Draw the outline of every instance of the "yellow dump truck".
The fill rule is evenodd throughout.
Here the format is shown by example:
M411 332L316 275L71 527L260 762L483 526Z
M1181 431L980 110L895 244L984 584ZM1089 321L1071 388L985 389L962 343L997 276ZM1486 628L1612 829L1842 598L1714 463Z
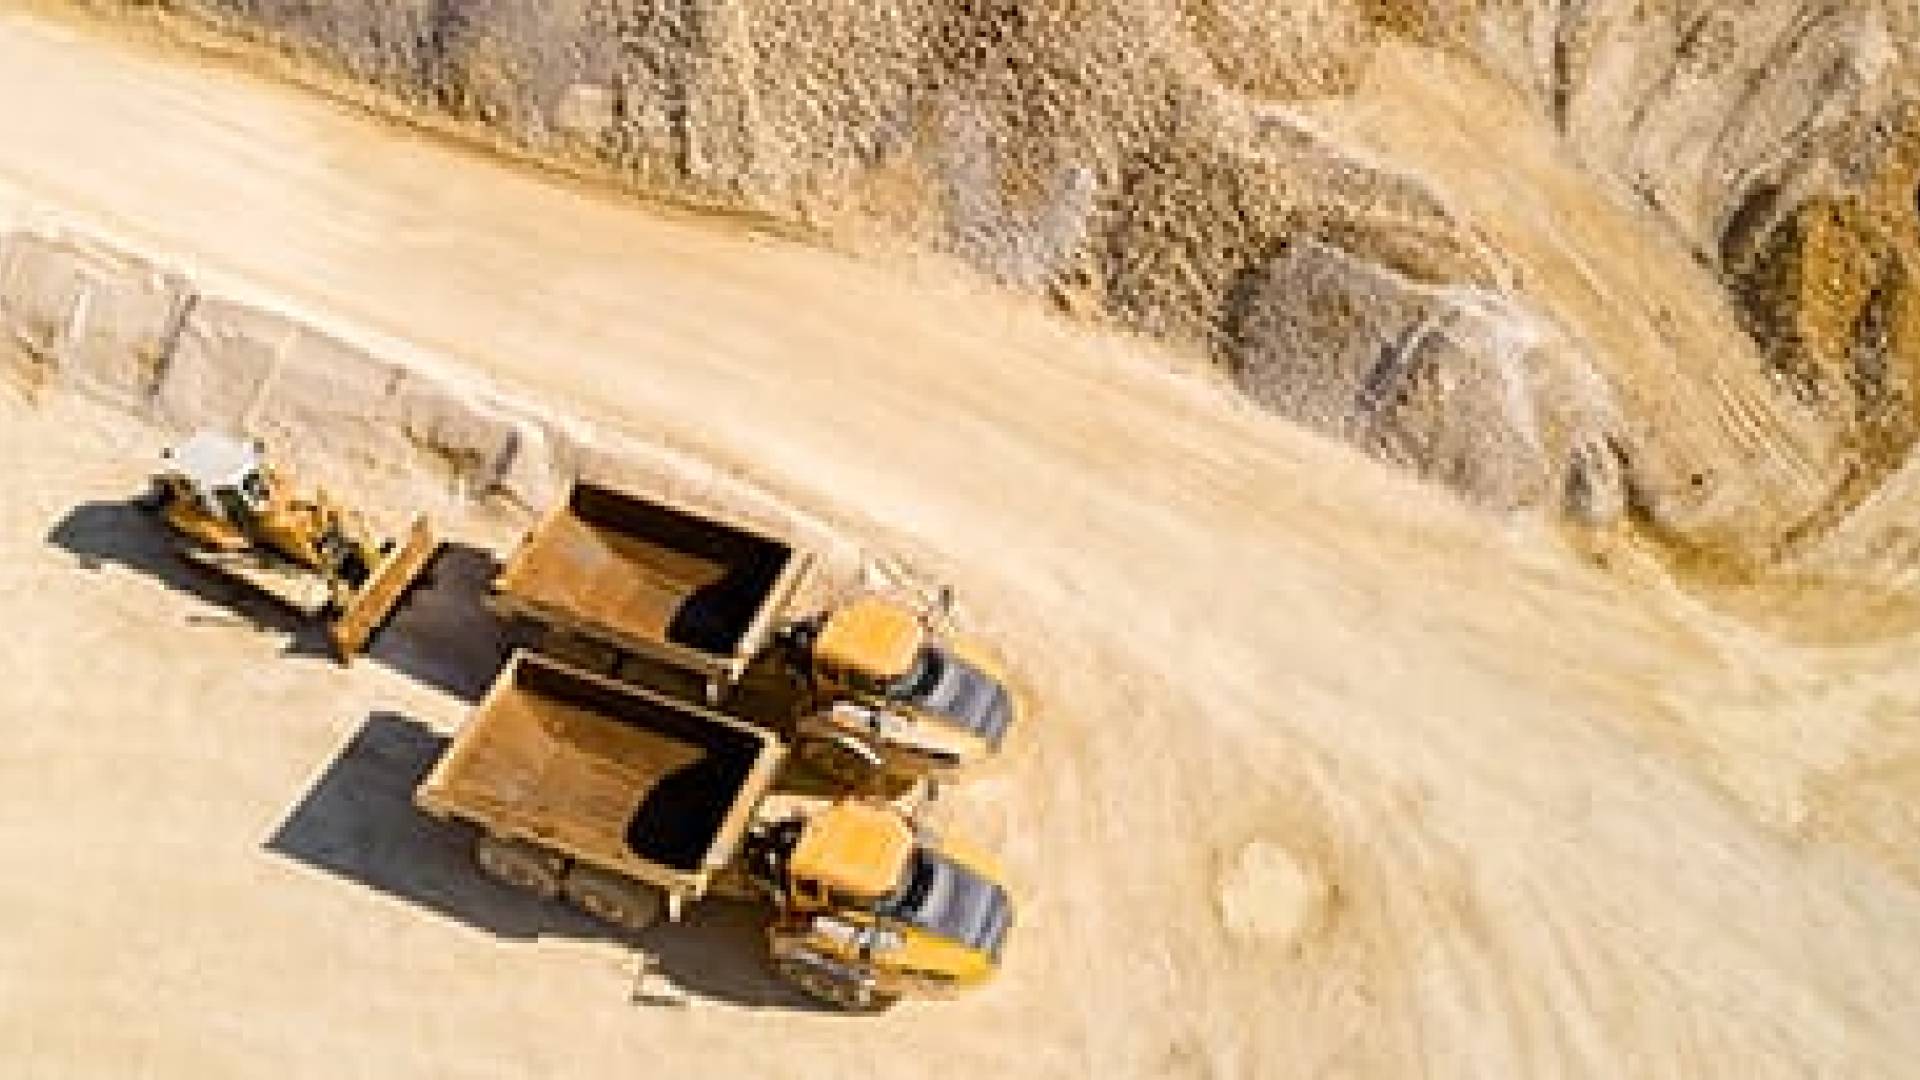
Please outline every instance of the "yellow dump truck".
M710 893L764 899L775 911L766 933L775 970L808 994L843 1009L869 1011L904 997L936 996L986 981L994 972L1012 919L1011 902L991 861L958 845L930 843L893 805L855 800L832 802L773 793L784 752L775 735L703 707L523 652L518 653L416 792L416 803L430 814L479 826L475 859L487 873L545 897L563 897L610 923L638 931Z
M593 483L581 482L524 537L493 584L491 603L500 614L540 629L544 649L584 667L663 689L667 684L646 674L665 668L694 680L710 705L728 701L749 671L773 658L798 681L781 723L800 757L853 787L872 787L881 776L948 779L996 752L1016 718L1017 705L1002 673L978 648L940 638L921 617L892 601L871 596L827 612L798 611L818 561L789 542L733 523Z

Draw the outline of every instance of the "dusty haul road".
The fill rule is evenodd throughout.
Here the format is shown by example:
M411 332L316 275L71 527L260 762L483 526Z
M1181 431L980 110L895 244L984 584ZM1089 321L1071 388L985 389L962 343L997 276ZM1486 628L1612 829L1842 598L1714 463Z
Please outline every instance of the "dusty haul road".
M91 232L379 348L712 461L847 531L900 552L958 586L972 624L1008 651L1039 707L1000 774L957 795L956 821L1003 850L1023 907L1001 982L965 1000L852 1021L800 1007L756 968L750 913L722 910L630 943L477 879L453 834L413 815L406 791L463 712L462 682L401 661L336 670L265 613L179 578L111 503L136 489L164 434L99 403L0 384L0 613L11 634L0 669L0 1052L11 1075L1413 1076L1902 1076L1920 1055L1920 892L1915 891L1911 641L1812 652L1784 647L1693 608L1623 551L1609 576L1580 566L1547 537L1471 516L1443 496L1247 409L1133 344L1085 336L959 287L697 222L668 220L437 145L215 62L19 11L1 14L0 218Z

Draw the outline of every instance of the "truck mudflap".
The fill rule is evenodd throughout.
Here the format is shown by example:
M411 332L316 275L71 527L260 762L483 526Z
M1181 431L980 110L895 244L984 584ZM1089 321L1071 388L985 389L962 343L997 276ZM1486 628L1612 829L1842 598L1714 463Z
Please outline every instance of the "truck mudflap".
M329 635L340 662L348 663L363 650L376 632L384 625L438 552L439 541L425 515L415 518L401 543L394 546L369 577L352 602L329 626Z

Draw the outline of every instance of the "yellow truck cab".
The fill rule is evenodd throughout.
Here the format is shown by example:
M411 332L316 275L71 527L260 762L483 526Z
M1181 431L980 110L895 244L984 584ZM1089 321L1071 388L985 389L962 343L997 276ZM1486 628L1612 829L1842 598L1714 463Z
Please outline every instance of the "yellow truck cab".
M786 888L780 916L769 928L770 949L777 971L808 994L850 1010L879 1009L902 997L939 997L984 982L995 973L1013 912L997 868L980 855L924 843L904 818L884 805L846 800L806 818L776 826L769 842L785 851L772 860L785 868L773 878Z
M241 550L252 544L243 523L272 506L273 478L262 460L259 445L211 432L201 432L164 455L170 467L156 476L152 501L168 525L196 542L218 550Z
M983 653L966 642L939 642L917 615L897 603L876 596L856 600L827 614L808 647L808 664L819 708L801 722L800 755L828 772L850 778L880 772L948 779L997 752L1019 711L1002 672Z

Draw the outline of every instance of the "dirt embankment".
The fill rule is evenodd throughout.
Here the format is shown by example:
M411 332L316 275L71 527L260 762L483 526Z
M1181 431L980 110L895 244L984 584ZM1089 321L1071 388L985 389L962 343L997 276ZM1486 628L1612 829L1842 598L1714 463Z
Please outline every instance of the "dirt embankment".
M263 439L317 481L353 495L355 505L406 507L465 520L481 505L506 516L524 517L554 503L574 476L586 475L658 491L689 505L711 507L804 540L841 577L872 570L876 558L713 465L663 446L623 436L485 389L455 374L397 361L281 313L207 289L180 273L87 238L52 229L0 229L0 386L16 388L35 404L75 394L104 401L154 427L180 435L203 429L244 431ZM387 524L398 527L409 514L396 511Z
M1920 429L1913 359L1920 298L1914 289L1914 17L1896 4L1753 3L1333 2L1284 5L1216 0L959 4L575 0L564 2L171 0L162 6L237 36L269 42L382 91L393 108L473 119L534 154L584 165L643 191L781 219L859 244L901 241L955 255L1016 290L1047 291L1070 309L1207 353L1265 404L1500 507L1542 505L1602 523L1632 517L1712 562L1766 565L1819 539L1901 463Z

